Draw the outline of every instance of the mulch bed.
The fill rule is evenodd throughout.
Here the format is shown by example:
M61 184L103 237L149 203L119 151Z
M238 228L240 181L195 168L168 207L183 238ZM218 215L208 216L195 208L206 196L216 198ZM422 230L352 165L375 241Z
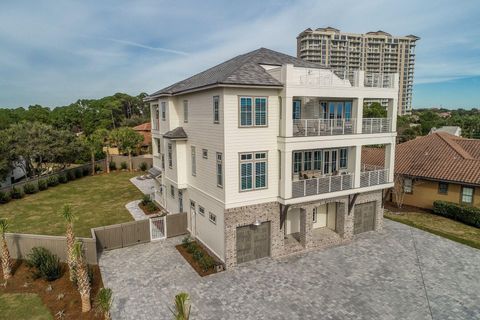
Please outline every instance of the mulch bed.
M397 205L391 202L385 202L385 209L386 209L392 213L413 213L417 212L426 213L432 213L432 211L425 209L407 205L402 205L402 208L398 208Z
M34 280L30 270L22 260L14 260L14 275L9 280L6 286L0 285L0 294L5 293L34 293L39 295L45 305L49 308L54 319L60 318L56 316L58 312L63 310L64 317L60 319L103 319L101 314L96 315L93 309L93 300L99 290L103 285L100 270L98 266L91 266L93 272L92 291L91 289L92 309L89 313L81 313L81 300L80 295L74 285L69 279L69 273L67 264L62 264L64 272L61 278L51 282L41 279ZM3 273L0 269L0 283L3 284ZM65 296L60 298L61 294ZM48 289L51 285L51 290Z
M176 246L175 247L184 258L201 277L208 276L208 275L216 273L216 268L214 267L210 269L205 272L203 270L199 263L193 258L192 254L188 253L187 249L182 246L181 244ZM210 256L216 261L215 257L212 257L201 245L197 243L199 250L203 252L205 254L203 255L208 255ZM196 243L194 240L193 243Z
M143 205L141 201L138 205L139 205L139 206L143 211L146 215L159 215L161 213L161 209L157 206L157 210L156 210L152 212L148 211L147 206Z

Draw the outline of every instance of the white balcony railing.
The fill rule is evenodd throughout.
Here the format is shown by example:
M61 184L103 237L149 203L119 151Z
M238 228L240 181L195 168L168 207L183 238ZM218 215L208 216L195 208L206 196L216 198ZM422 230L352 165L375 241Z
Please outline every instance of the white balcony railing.
M316 178L306 179L292 182L292 198L302 197L321 194L339 191L353 189L353 174L342 174L340 175L331 176L327 176Z
M391 73L378 73L366 72L365 75L364 81L364 85L365 87L386 88L394 88L395 83L394 82L395 78L395 74Z
M367 187L384 184L390 182L388 181L389 177L389 170L387 169L382 169L378 170L373 170L361 172L360 177L360 187Z
M355 133L355 119L293 119L293 136L297 137L300 136L321 136L340 135L351 134Z
M362 121L362 133L366 134L379 133L384 133L391 132L391 118L363 118Z

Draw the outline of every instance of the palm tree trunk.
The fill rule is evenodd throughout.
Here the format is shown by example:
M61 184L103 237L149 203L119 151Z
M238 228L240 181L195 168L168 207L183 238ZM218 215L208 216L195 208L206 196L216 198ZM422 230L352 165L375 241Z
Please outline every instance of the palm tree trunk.
M11 278L12 272L11 261L9 252L6 240L4 235L2 235L2 246L1 259L4 279L7 280Z
M131 151L128 152L129 164L129 168L130 172L133 172L133 165L132 160Z
M92 168L92 176L95 175L95 154L92 150L91 154Z
M73 231L73 228L71 223L70 222L67 226L66 234L67 254L67 264L69 268L69 277L70 281L74 281L76 277L75 262L76 260L74 254L74 247L75 239Z
M111 320L110 312L108 311L107 310L104 314L104 319L107 320Z
M106 172L109 173L110 173L110 157L108 147L107 145L106 149L107 147L106 152Z
M83 294L81 293L82 308L82 312L87 312L91 310L90 294L83 293Z

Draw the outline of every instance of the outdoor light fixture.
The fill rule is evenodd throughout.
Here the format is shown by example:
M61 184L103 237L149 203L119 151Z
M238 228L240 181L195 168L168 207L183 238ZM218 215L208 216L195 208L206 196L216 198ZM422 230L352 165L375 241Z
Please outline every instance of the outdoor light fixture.
M260 226L262 222L258 219L256 219L256 221L252 224L255 226Z

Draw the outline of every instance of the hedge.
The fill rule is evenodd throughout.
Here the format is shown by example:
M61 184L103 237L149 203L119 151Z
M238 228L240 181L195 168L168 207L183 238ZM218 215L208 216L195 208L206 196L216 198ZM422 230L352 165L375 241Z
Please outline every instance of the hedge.
M443 201L434 201L434 207L433 212L438 215L453 219L475 227L480 227L480 208Z

